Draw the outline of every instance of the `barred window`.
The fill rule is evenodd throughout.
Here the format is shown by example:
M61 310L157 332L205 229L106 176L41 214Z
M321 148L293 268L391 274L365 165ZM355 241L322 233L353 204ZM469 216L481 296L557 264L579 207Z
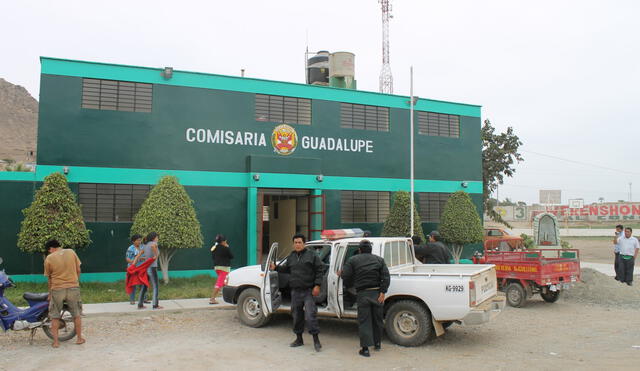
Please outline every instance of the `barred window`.
M383 107L345 103L341 103L341 128L348 128L388 132L389 130L389 107Z
M418 111L418 133L420 134L432 136L455 137L456 138L460 137L460 117L457 115L453 115L430 112L426 112Z
M133 112L152 112L152 106L153 84L121 81L83 78L82 93L82 108L92 109L124 111Z
M79 183L79 202L82 208L83 217L85 221L94 222L130 222L138 211L146 198L151 188L151 185L111 184Z
M439 223L445 205L451 193L438 193L431 192L427 193L418 193L419 201L419 211L420 217L423 222Z
M344 223L379 223L384 222L389 213L390 203L389 205L390 196L390 192L364 191L341 191L341 221Z
M255 120L262 121L282 123L290 123L306 125L311 125L311 99L271 95L255 94Z

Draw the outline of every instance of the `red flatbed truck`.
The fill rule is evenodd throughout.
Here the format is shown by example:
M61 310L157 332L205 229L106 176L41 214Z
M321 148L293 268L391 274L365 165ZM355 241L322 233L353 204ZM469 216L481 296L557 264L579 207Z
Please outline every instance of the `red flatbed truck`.
M515 251L498 251L485 248L484 255L476 255L473 259L476 264L495 264L499 290L506 292L506 302L513 307L521 307L525 305L527 300L535 294L539 293L546 302L552 303L558 300L561 291L567 289L574 283L580 280L580 269L579 250L573 249L550 249Z

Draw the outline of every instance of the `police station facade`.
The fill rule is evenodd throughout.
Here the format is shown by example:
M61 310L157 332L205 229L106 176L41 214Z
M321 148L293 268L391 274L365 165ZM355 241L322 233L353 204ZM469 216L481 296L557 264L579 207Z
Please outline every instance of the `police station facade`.
M298 232L317 239L322 228L363 228L379 236L396 190L409 190L409 97L301 84L180 71L165 73L163 69L44 58L41 63L37 165L35 173L1 173L0 193L4 194L0 210L2 253L13 275L40 274L42 258L22 253L15 246L23 209L28 206L45 176L56 171L65 173L72 189L77 194L93 243L79 254L88 279L105 280L121 278L132 219L149 190L164 175L176 175L193 200L205 240L204 248L180 250L170 264L173 275L191 275L211 270L208 246L217 232L226 234L234 253L234 267L257 263L273 242L288 245L292 234ZM421 99L415 104L415 197L426 233L437 227L447 195L461 189L469 193L480 212L482 185L480 106Z

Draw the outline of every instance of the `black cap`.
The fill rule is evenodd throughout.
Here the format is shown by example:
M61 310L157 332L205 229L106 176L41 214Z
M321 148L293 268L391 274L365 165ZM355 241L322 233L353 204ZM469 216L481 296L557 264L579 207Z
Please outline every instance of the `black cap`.
M440 233L436 230L432 231L429 234L429 236L438 237L440 237Z

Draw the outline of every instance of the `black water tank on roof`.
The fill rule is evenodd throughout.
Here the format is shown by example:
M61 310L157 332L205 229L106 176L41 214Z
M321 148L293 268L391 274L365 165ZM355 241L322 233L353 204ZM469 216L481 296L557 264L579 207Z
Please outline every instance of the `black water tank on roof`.
M329 51L319 51L314 57L308 58L307 63L307 84L324 85L328 85L329 81Z

